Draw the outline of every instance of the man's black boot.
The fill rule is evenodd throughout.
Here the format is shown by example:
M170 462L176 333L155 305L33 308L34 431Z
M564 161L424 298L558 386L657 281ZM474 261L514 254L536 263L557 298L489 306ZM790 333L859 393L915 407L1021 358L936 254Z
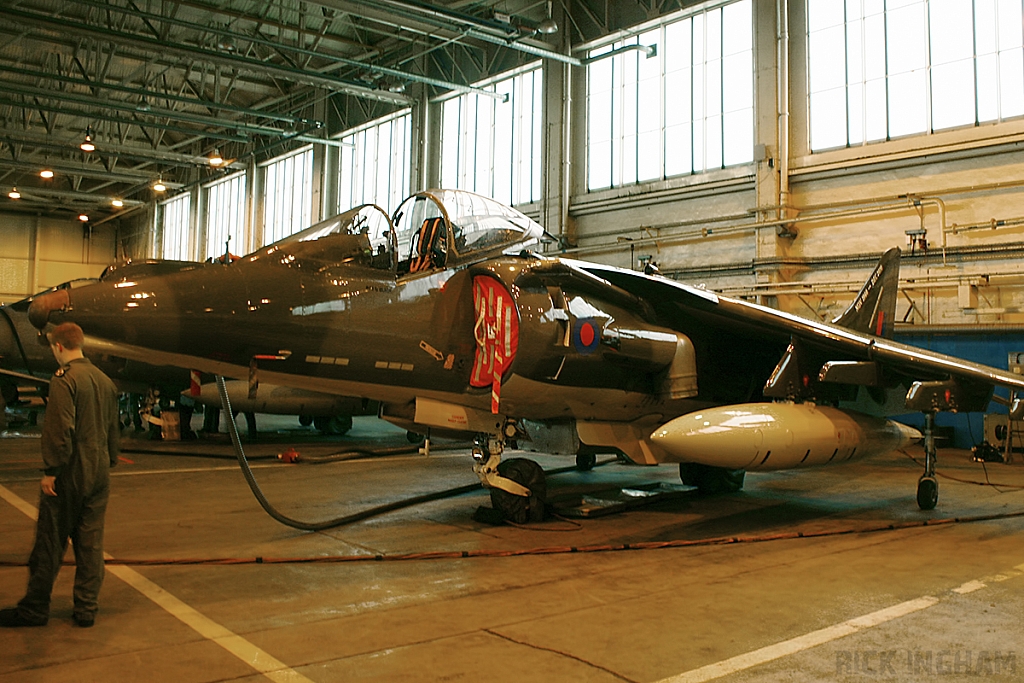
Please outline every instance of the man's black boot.
M33 627L46 626L48 618L36 619L30 619L23 616L17 608L0 609L0 627L14 628L19 627Z

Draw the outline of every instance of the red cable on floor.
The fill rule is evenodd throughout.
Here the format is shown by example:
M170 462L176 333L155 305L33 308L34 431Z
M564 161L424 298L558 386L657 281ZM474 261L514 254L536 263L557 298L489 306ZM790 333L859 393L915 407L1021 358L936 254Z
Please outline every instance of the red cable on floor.
M632 551L770 542L780 540L803 539L901 530L912 528L941 526L1024 517L1024 511L1017 512L880 524L875 526L811 532L796 531L756 536L728 536L700 539L682 539L663 541L642 541L633 543L543 547L517 550L487 549L463 551L430 551L389 555L361 555L293 557L209 558L151 559L108 559L105 564L131 566L217 565L282 564L330 564L354 562L400 561L512 557L560 554ZM27 566L24 562L0 561L0 566Z

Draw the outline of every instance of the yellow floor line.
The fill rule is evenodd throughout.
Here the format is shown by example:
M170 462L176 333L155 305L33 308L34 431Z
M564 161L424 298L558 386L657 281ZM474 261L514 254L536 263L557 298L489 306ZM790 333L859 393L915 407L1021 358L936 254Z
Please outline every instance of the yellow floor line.
M263 650L197 611L133 569L122 565L108 565L106 569L154 603L207 639L219 645L233 655L276 683L313 683L310 679L295 671ZM37 519L37 509L5 487L0 484L0 497L32 519ZM110 555L105 553L106 559L112 559Z

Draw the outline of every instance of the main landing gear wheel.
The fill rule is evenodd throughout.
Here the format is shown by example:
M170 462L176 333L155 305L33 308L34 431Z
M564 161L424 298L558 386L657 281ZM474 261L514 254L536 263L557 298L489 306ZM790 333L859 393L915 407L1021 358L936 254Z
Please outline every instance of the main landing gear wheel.
M319 416L314 418L313 424L317 430L327 435L339 436L343 435L349 431L353 424L352 416Z
M739 492L742 488L745 476L745 470L722 468L696 463L680 463L679 467L681 480L683 484L696 487L701 494L708 495Z
M591 471L595 466L597 461L597 457L596 453L584 450L581 450L576 456L576 468L580 471Z
M543 522L545 511L546 489L545 473L539 464L526 458L513 458L501 462L497 468L498 474L529 489L530 495L526 497L513 494L499 488L490 488L491 503L494 509L500 512L505 519L518 524Z
M919 479L917 491L917 502L921 510L931 510L935 508L938 500L938 483L936 478L923 476Z

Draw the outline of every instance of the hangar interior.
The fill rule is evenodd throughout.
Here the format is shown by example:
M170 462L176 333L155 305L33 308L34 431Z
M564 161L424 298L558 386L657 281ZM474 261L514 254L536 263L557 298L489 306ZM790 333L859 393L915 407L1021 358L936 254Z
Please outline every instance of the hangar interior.
M70 280L98 277L112 263L158 259L200 262L250 253L350 207L372 202L390 213L411 193L437 187L467 189L517 207L553 235L544 252L641 271L651 263L671 278L817 320L830 321L849 306L885 249L903 249L895 339L1005 369L1024 344L1024 9L1009 0L444 0L14 0L0 9L0 304L9 304ZM811 474L769 473L744 499L690 499L561 535L472 523L460 499L343 531L296 535L253 512L236 468L147 452L132 456L141 476L124 471L119 503L133 523L112 526L107 544L134 561L109 572L101 642L64 629L59 652L34 636L0 634L0 680L43 680L56 675L159 675L171 680L779 680L860 680L893 671L896 681L950 673L1017 676L1023 560L1015 550L1024 474L999 469L998 490L968 485L983 477L966 456L949 462L958 483L942 484L952 512L928 528L911 502L918 466L908 459ZM305 501L304 514L342 514L394 492L446 487L468 471L463 460L438 455L419 473L417 457L289 477L262 463L277 499ZM0 530L0 597L5 605L19 598L37 479L30 444L4 447L2 502L19 520ZM981 415L941 415L961 448L985 439ZM357 417L353 435L389 444L404 437ZM636 486L678 476L629 471ZM315 558L348 557L344 576ZM272 460L278 442L271 438L255 455ZM821 635L838 624L850 640ZM198 569L167 561L201 557ZM162 589L186 606L159 603ZM616 478L599 469L586 484ZM295 558L272 569L263 558Z
M95 277L112 262L156 258L202 261L225 253L244 254L352 205L371 201L392 212L403 197L420 189L456 185L516 205L557 237L547 251L633 268L653 260L667 276L819 319L831 319L846 307L882 250L904 248L897 326L902 337L941 350L982 348L979 360L1004 368L1021 321L1021 115L1019 10L993 0L936 7L920 2L846 8L841 2L527 2L420 4L395 2L151 2L19 2L5 8L0 70L4 123L0 151L1 302L8 303L74 278Z
M1021 165L1020 23L1001 2L954 3L942 11L920 2L846 9L844 3L764 2L471 2L426 5L395 2L18 2L5 8L0 70L4 122L0 163L3 223L1 302L13 301L72 278L96 276L107 264L130 257L202 260L224 252L245 253L356 203L374 202L391 212L406 194L429 187L458 186L516 205L559 239L546 249L631 268L652 259L669 276L825 320L842 311L882 250L904 248L899 325L919 333L1011 329L1020 322ZM88 135L96 149L79 148Z

